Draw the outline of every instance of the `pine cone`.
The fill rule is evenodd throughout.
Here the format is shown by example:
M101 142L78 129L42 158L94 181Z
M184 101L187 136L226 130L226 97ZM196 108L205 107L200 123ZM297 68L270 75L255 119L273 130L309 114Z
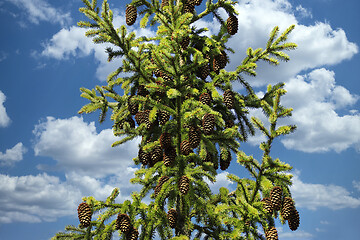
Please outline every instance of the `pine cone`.
M163 157L163 161L165 166L168 167L172 165L175 161L176 157L176 150L175 148L171 146L172 147L168 147L170 148L165 149Z
M165 149L171 147L172 142L171 139L171 135L168 133L162 133L159 139L160 144L162 149Z
M294 208L294 204L292 198L288 197L285 197L282 205L281 213L282 217L286 220L289 220L289 218Z
M210 94L206 92L204 93L202 93L199 98L199 101L204 104L206 104L210 106L212 101L212 98Z
M186 37L183 37L180 43L180 45L183 50L187 49L188 46L190 42L190 37L188 36L184 36Z
M213 68L216 74L219 74L220 69L221 69L225 68L227 61L227 53L226 55L225 51L221 51L221 54L214 57L213 64Z
M131 229L130 230L126 236L126 240L137 240L139 235L139 234L138 230L134 227Z
M169 177L167 176L163 176L159 179L158 184L157 186L156 186L154 190L155 196L156 197L160 191L162 186L165 182L169 180Z
M130 218L127 214L123 214L119 213L116 222L116 229L119 230L124 233L128 233L130 230L132 226Z
M165 111L159 110L158 113L158 119L160 124L163 125L170 119L170 114Z
M162 150L160 146L155 146L153 150L151 152L150 156L151 160L150 163L150 167L153 167L157 162L162 161L163 154Z
M167 218L169 222L169 224L171 228L175 228L176 227L177 213L175 209L170 209L167 214Z
M126 9L126 24L129 26L133 25L135 23L137 16L137 10L135 6L129 5L128 5Z
M198 68L196 74L199 77L204 81L205 81L207 77L210 73L210 68L208 64L204 64L204 65Z
M193 13L195 9L195 4L194 0L183 0L184 4L184 13Z
M278 240L278 235L277 231L275 227L271 227L265 232L266 240Z
M270 198L274 209L276 211L280 210L282 201L282 191L281 187L277 186L276 186L271 190L270 194Z
M144 85L139 85L137 90L137 94L138 96L142 96L146 97L149 93L147 89L146 89Z
M299 213L295 208L296 207L294 207L290 214L288 221L289 227L292 231L298 230L297 229L299 226L300 222L300 218Z
M236 16L232 15L230 15L227 20L227 30L230 35L233 35L237 33L238 29L238 20Z
M180 146L182 154L187 156L188 155L193 152L190 145L189 141L185 140L181 142L181 146Z
M225 128L232 128L235 124L233 120L229 120L225 121Z
M140 161L143 165L145 165L149 164L150 160L151 160L150 155L150 154L145 152L142 148L139 148L138 157Z
M189 129L189 140L190 146L191 148L195 148L200 144L201 138L201 133L200 129L196 126L191 126Z
M138 104L131 101L131 98L129 98L128 103L128 110L129 110L131 115L135 115L138 111L138 106L139 106Z
M169 0L162 0L161 4L161 8L163 8L165 6L169 6Z
M265 211L269 214L272 214L273 212L273 206L271 202L270 198L264 198L263 197L262 202L264 202L264 207Z
M211 114L208 113L204 115L202 121L203 130L206 135L210 135L213 132L215 124L215 116L212 114Z
M234 107L234 93L230 90L226 90L223 95L223 99L225 104L228 109L233 109Z
M83 202L84 203L80 203L77 210L78 212L78 216L80 224L84 227L86 227L90 226L92 214L92 210L91 210L89 205L87 203Z
M185 175L181 177L178 184L179 190L183 195L186 195L189 190L189 185L190 181L188 177Z
M227 150L223 149L220 154L220 168L221 170L225 170L229 167L231 160L231 154L229 150Z

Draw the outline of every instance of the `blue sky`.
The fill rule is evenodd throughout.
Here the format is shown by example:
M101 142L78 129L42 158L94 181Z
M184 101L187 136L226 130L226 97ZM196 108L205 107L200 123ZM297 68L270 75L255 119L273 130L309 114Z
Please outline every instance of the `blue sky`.
M88 102L80 97L79 87L92 88L96 85L103 85L107 75L121 63L121 59L109 64L103 46L94 44L84 36L84 31L76 26L76 22L85 19L77 10L83 3L79 0L58 1L42 0L0 0L1 37L0 44L0 239L9 240L23 239L34 240L48 239L69 224L78 224L76 209L83 196L93 195L99 199L105 199L114 187L119 187L121 192L117 201L122 202L140 187L127 184L136 168L131 159L136 156L138 140L116 148L109 147L117 139L112 135L110 119L102 124L98 124L98 114L78 115L78 110ZM301 217L301 224L297 231L291 232L287 225L277 224L280 239L339 240L360 238L359 220L360 208L360 98L360 59L359 55L360 33L360 2L355 0L317 0L292 1L288 0L240 0L236 7L239 14L239 32L229 40L228 44L237 54L229 54L231 63L225 69L232 71L244 57L246 48L264 47L271 29L278 24L282 32L291 24L297 24L289 40L298 43L298 49L289 53L291 61L275 67L260 63L257 78L247 77L260 96L268 83L285 82L288 93L283 99L283 105L294 108L293 116L282 123L298 125L296 132L275 142L271 155L289 163L294 167L292 193ZM233 161L225 173L219 170L218 181L212 188L216 193L221 185L232 190L235 186L226 179L226 172L243 175L247 173ZM131 1L108 0L115 13L115 27L125 24L125 5ZM260 134L241 146L246 153L260 156L258 145L261 140ZM209 16L196 26L209 28L209 35L217 33L220 24ZM140 29L138 20L128 31L135 31L136 35L155 36L156 28ZM264 119L257 110L250 113ZM205 7L204 3L195 10L202 11ZM223 11L219 11L225 20L228 15ZM234 86L241 92L240 86Z

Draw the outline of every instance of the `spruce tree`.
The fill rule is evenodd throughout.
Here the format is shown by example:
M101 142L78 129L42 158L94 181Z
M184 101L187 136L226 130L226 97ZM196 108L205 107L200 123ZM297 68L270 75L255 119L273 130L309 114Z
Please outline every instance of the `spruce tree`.
M156 233L162 239L278 239L274 218L279 218L284 225L288 220L291 231L299 227L299 214L289 188L291 184L291 166L269 155L274 138L294 132L296 125L277 126L278 119L291 116L292 109L280 105L280 99L286 92L283 83L269 85L263 97L258 97L249 83L244 79L244 75L256 76L257 62L261 60L277 66L280 60L289 61L289 56L282 51L295 49L297 44L286 42L293 25L280 34L278 26L273 29L264 49L248 48L246 57L234 71L225 71L225 67L229 62L229 55L235 51L225 45L232 35L241 34L236 17L239 13L232 7L236 2L229 0L207 1L204 12L197 12L196 6L201 5L201 0L162 0L134 0L126 8L126 25L132 25L139 21L141 28L157 25L157 37L136 37L134 32L128 33L125 25L114 27L113 22L113 13L110 9L107 0L103 0L101 12L96 0L82 0L85 6L80 9L91 21L79 21L78 26L88 29L85 35L93 38L94 43L110 43L115 47L106 49L109 61L123 56L123 64L107 77L107 85L89 89L81 88L81 96L90 100L78 113L90 113L100 109L100 123L106 119L106 114L110 109L114 135L122 138L111 146L114 147L141 136L138 156L132 160L139 167L130 183L143 185L141 191L131 193L132 200L115 203L120 190L116 187L106 201L85 196L79 206L79 226L67 226L65 232L58 233L52 239L111 239L117 230L121 239L153 239ZM233 158L249 172L250 178L228 173L227 178L237 184L233 192L222 186L217 193L212 193L206 179L215 182L219 165L221 171L228 168ZM255 127L267 138L260 145L263 155L259 161L241 150L240 143L246 141L249 135L255 135ZM222 24L218 34L208 37L199 35L209 29L193 27L189 25L211 14ZM265 124L260 119L249 115L249 109L261 109L270 122ZM240 82L244 88L244 93L233 90L233 82ZM225 22L218 13L219 8L224 8L229 17ZM152 201L147 205L142 201L147 195ZM130 73L131 77L118 77L122 73Z

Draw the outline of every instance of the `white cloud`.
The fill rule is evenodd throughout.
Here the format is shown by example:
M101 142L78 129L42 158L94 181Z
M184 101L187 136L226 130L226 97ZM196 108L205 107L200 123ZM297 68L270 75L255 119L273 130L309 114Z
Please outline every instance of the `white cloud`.
M212 192L212 193L216 194L218 193L220 188L223 187L224 187L230 190L229 186L235 184L232 182L226 177L229 173L225 171L224 171L220 173L216 176L216 182L213 183L209 181L209 179L204 177L204 181L208 184Z
M18 177L9 176L0 174L0 207L0 223L25 222L33 222L56 221L57 218L65 216L77 216L77 205L82 202L82 197L88 196L92 196L99 200L105 200L111 193L115 187L119 187L120 191L117 201L123 202L125 200L130 198L130 193L139 188L129 184L129 177L133 170L128 170L121 172L116 176L117 182L110 181L109 183L104 179L98 179L88 176L83 176L73 172L67 173L65 181L61 181L58 177L49 175L45 173L34 176L30 175Z
M343 187L331 184L329 185L306 183L301 180L299 176L300 174L298 170L294 175L293 180L293 184L290 188L292 193L293 198L296 203L296 207L306 208L311 210L315 210L321 207L329 208L333 210L337 210L345 208L358 208L360 205L360 199L352 197L348 191Z
M303 5L299 5L295 8L296 12L302 17L305 18L310 17L308 18L312 18L312 14L311 11L303 7L301 6Z
M10 123L11 121L7 114L6 109L4 106L4 102L6 101L6 97L4 93L0 90L0 127L7 127Z
M297 25L289 37L289 42L295 42L298 46L297 50L288 52L291 59L288 63L282 63L275 68L266 63L258 62L257 78L247 77L253 86L263 86L269 83L285 82L292 77L305 70L316 68L326 65L334 65L352 57L354 54L358 53L358 46L347 39L345 32L341 29L334 30L328 23L318 22L312 25L306 26L299 23L294 12L301 10L298 5L298 10L286 0L254 0L250 1L242 0L234 6L239 13L238 17L239 29L238 33L230 38L227 45L235 50L236 54L229 53L230 61L226 68L230 71L235 69L245 56L247 47L258 48L264 48L268 39L270 31L276 26L279 26L281 33L292 24ZM208 27L210 31L207 36L217 33L220 27L217 19L211 19L211 21L203 21L193 24L199 27ZM223 19L227 19L228 15L222 8L219 12ZM303 7L302 12L307 11ZM236 87L240 88L240 84Z
M341 86L336 85L335 81L334 72L321 68L323 69L317 69L308 74L292 78L285 86L288 92L283 98L282 103L283 105L292 107L294 109L292 118L286 120L287 123L296 124L298 127L296 131L282 140L286 148L299 150L307 152L322 152L332 150L340 152L350 147L357 146L360 142L360 116L358 113L340 116L336 111L341 108L351 106L360 98L356 95L352 95L348 90Z
M99 80L104 81L110 73L122 65L122 58L115 59L109 63L107 60L108 56L105 51L106 47L112 47L116 49L113 45L107 44L94 44L91 38L85 36L86 29L73 26L68 29L64 28L54 35L47 43L43 44L44 49L39 55L52 58L59 60L65 60L71 57L83 57L91 55L93 53L98 65L96 72L96 76ZM128 33L134 31L137 37L142 36L155 36L155 32L153 32L148 29L134 29L135 26L129 27L127 25ZM114 13L114 26L120 26L125 24L125 16L119 14L118 9L113 9Z
M18 177L13 177L6 175L0 175L0 195L2 196L0 199L0 223L23 222L55 221L57 217L60 217L73 214L76 210L76 202L81 200L80 192L73 187L61 182L58 177L50 176L46 174L40 174L36 176L31 175Z
M125 167L133 165L132 159L137 155L139 139L130 141L117 147L112 148L111 144L120 139L114 136L111 129L107 129L97 133L94 121L89 124L84 122L82 118L74 117L67 119L56 119L52 117L48 117L46 121L42 122L35 127L34 133L36 136L34 151L36 156L47 156L56 160L58 168L68 171L75 171L83 175L87 175L95 177L104 177L108 175L123 172Z
M12 165L16 162L21 161L23 158L23 154L25 154L27 150L23 145L21 142L17 144L12 148L6 150L5 153L0 152L0 166L3 165Z
M26 12L27 16L31 23L38 24L42 21L46 21L52 23L57 23L62 25L63 26L69 24L71 21L70 13L64 13L60 10L55 8L49 4L46 0L6 0L9 2L15 5Z

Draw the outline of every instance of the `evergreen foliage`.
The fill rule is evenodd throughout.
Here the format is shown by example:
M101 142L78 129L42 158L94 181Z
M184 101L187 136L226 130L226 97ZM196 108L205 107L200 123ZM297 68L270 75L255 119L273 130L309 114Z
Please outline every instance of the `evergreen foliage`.
M134 0L126 8L126 24L131 25L138 21L142 29L157 24L157 36L149 38L144 36L137 38L134 32L128 32L125 24L116 28L113 24L113 15L107 0L103 0L101 12L96 0L82 0L85 6L80 9L91 21L79 21L78 26L88 29L85 35L93 38L94 43L111 43L117 49L107 48L108 60L123 56L123 64L107 77L107 85L91 89L81 88L81 96L89 100L88 104L82 107L79 113L89 113L100 110L100 123L106 119L106 114L110 109L114 135L122 138L112 144L113 148L141 135L138 157L132 159L139 167L130 183L143 185L141 191L132 193L130 200L115 204L120 189L115 189L105 201L89 197L83 197L85 210L79 210L80 226L66 226L65 231L58 233L52 239L112 239L116 230L122 239L153 239L156 232L162 239L278 239L274 219L279 217L284 224L288 220L291 231L299 227L299 214L291 197L291 166L269 155L275 138L292 132L297 128L293 125L277 126L278 119L291 116L292 109L280 105L280 99L286 92L283 83L268 87L264 97L258 97L249 83L243 78L244 74L256 76L257 62L261 60L277 66L280 60L288 62L289 56L283 51L295 49L297 44L286 42L288 36L294 28L293 24L280 35L278 26L274 28L264 49L248 48L246 57L232 72L224 69L229 60L228 54L235 52L225 45L230 37L238 32L237 13L233 6L236 2L229 0L207 1L204 12L197 12L196 6L201 5L201 0L162 0ZM205 179L215 182L220 161L221 170L227 169L235 155L237 164L248 170L251 179L228 173L227 178L238 185L232 193L227 188L221 187L218 194L212 193ZM240 150L240 143L246 141L249 135L255 135L255 127L267 138L260 145L263 155L260 161ZM211 13L222 24L219 33L210 37L200 36L207 28L197 29L189 25ZM269 127L258 118L249 116L249 109L262 109L269 122ZM241 94L233 89L233 82L241 83L247 92ZM217 12L222 7L229 15L228 21L224 21ZM146 205L142 199L150 195L152 201ZM131 73L131 77L119 77L119 73ZM122 95L117 93L119 86L123 91Z

